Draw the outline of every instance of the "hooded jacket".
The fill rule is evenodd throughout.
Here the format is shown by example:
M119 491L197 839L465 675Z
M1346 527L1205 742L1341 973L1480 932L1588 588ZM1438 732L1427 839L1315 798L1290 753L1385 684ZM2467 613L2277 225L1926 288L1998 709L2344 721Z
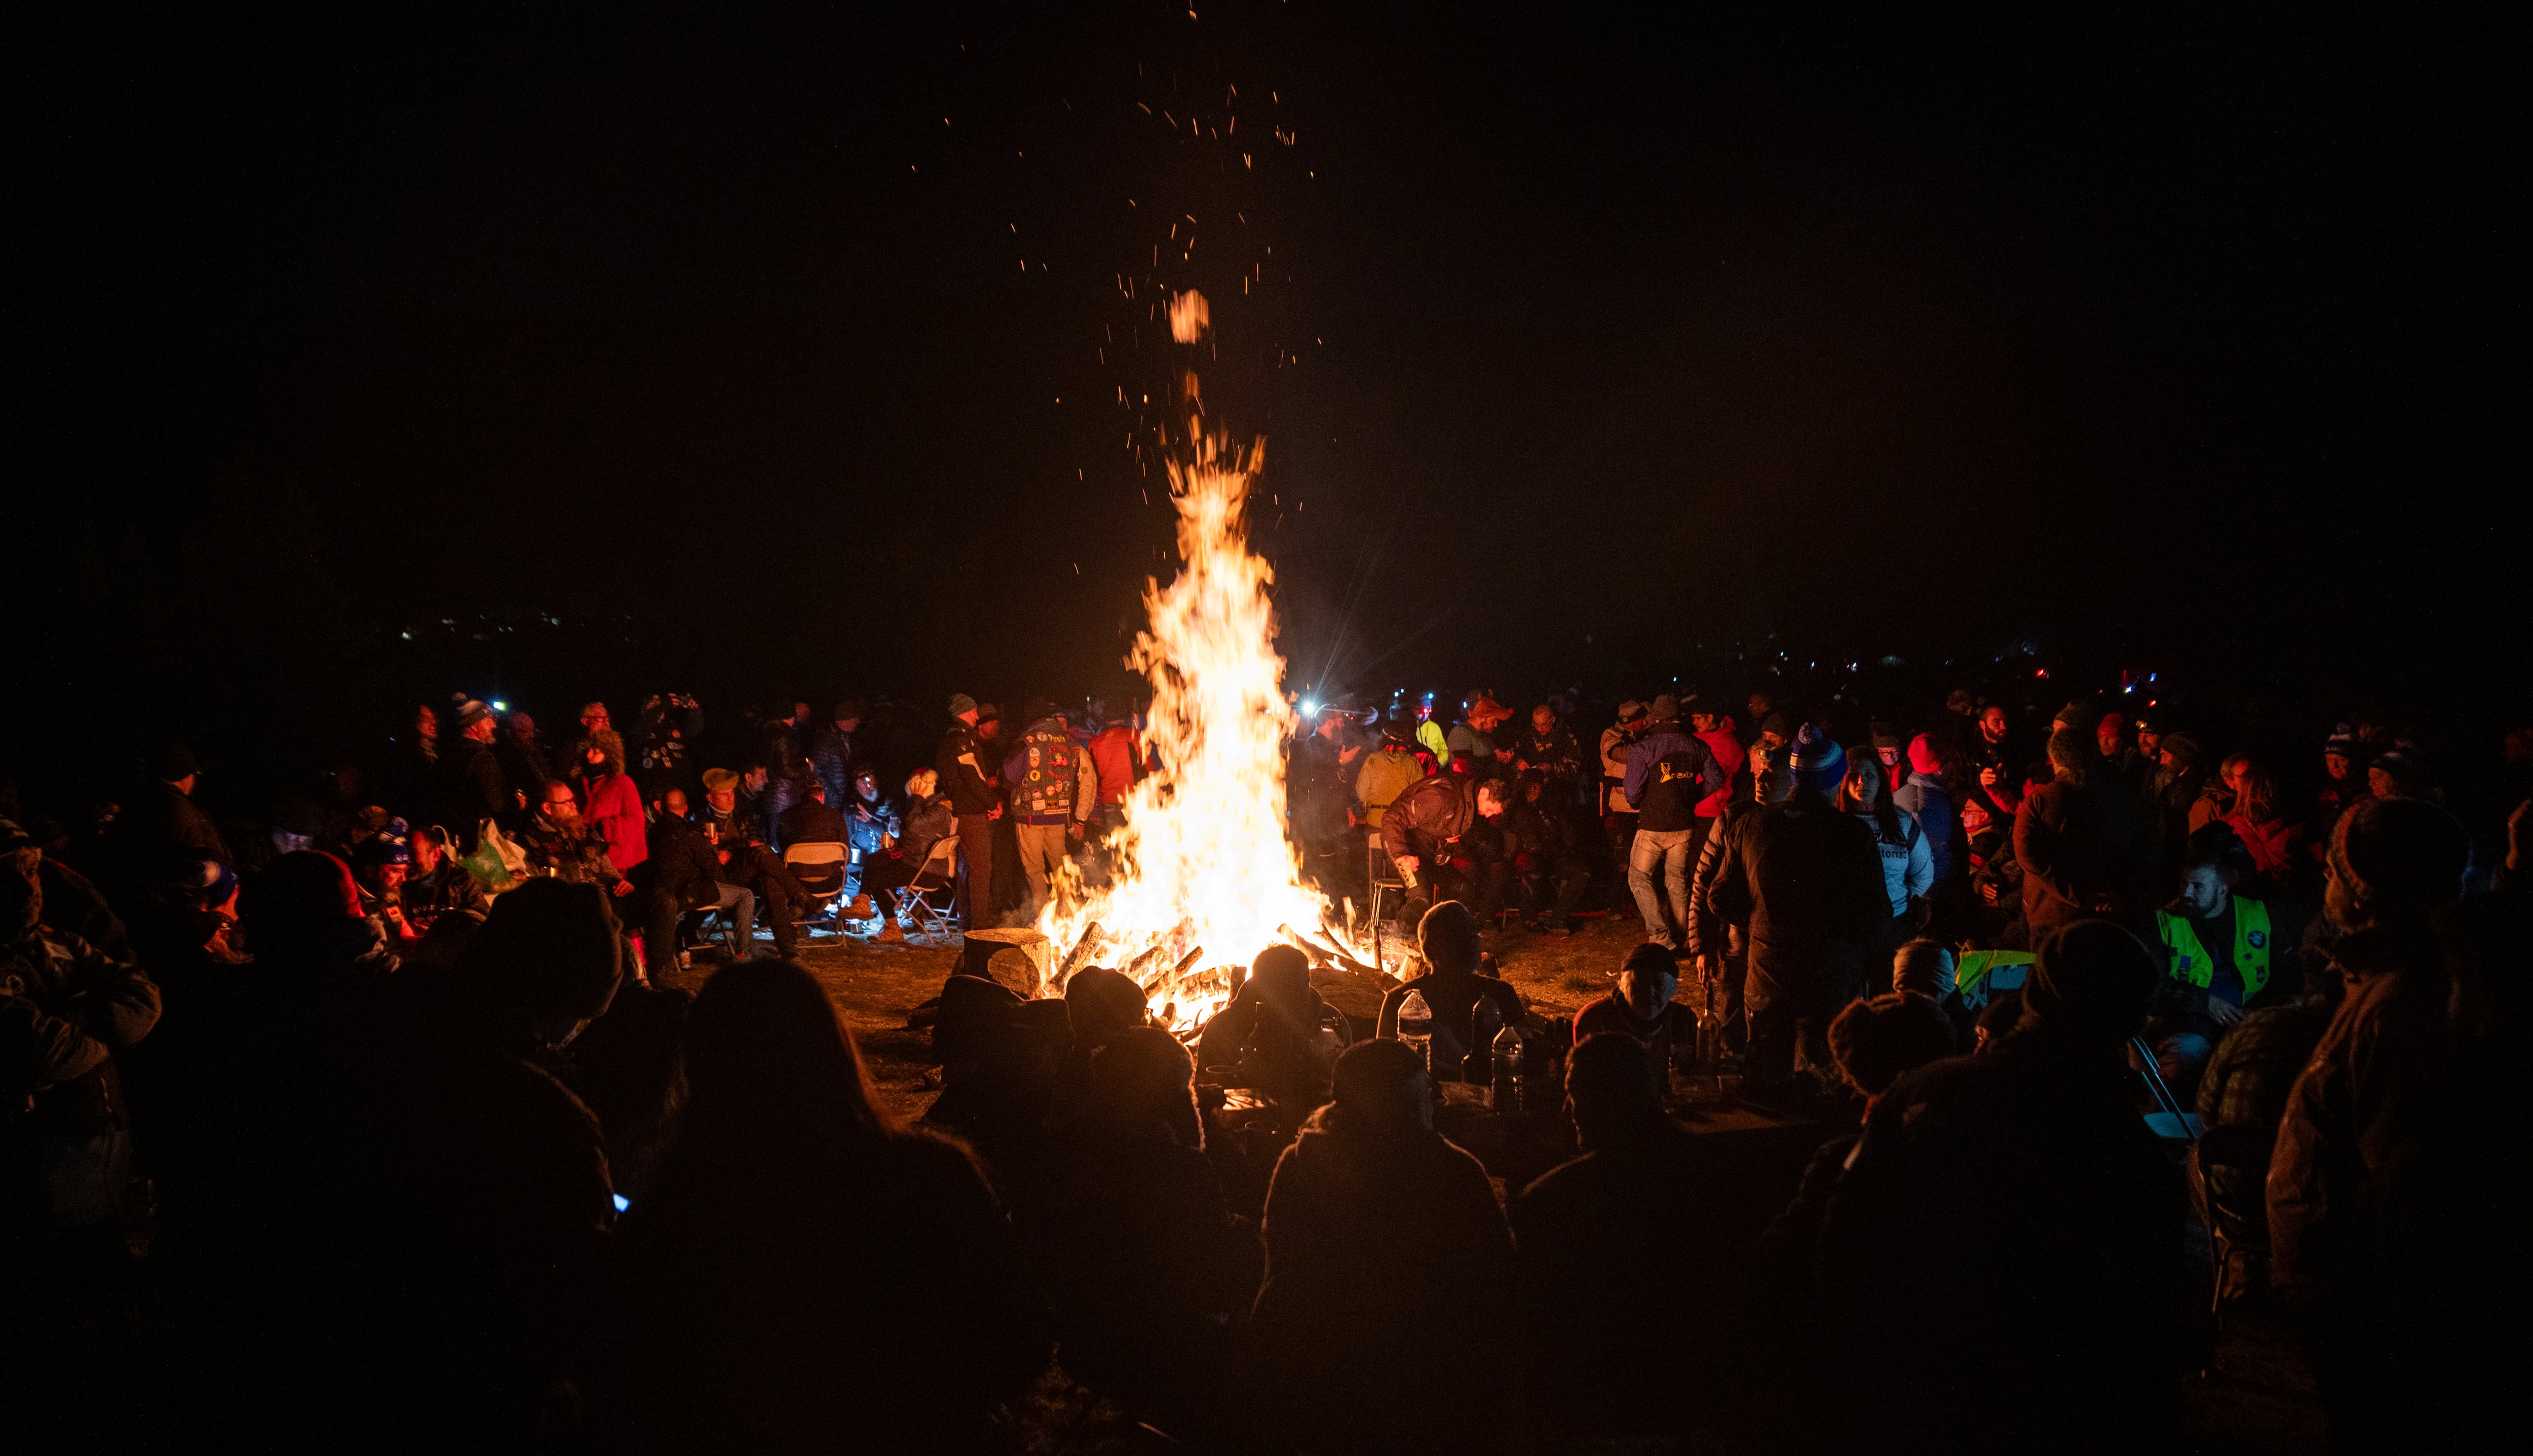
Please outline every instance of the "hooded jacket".
M999 803L999 795L984 759L986 751L973 726L955 720L936 749L934 764L941 791L948 795L958 816L989 814Z

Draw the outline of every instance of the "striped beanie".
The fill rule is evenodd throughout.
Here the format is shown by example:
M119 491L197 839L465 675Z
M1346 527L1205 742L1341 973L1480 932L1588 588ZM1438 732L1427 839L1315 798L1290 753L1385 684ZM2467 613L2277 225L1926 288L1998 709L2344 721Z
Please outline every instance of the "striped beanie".
M1793 741L1789 763L1796 776L1799 787L1826 793L1833 793L1845 778L1847 766L1844 750L1816 726L1807 724L1801 728Z

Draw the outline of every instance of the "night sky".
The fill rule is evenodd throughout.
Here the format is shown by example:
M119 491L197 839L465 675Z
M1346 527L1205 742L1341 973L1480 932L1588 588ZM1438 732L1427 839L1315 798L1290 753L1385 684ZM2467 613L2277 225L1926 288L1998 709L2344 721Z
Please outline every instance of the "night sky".
M1294 676L1349 688L1593 683L1614 694L1773 654L1982 659L2025 645L2064 661L2187 663L2270 676L2469 667L2524 626L2524 36L2513 20L2105 6L2083 14L1696 17L1678 7L1292 4L906 7L894 18L798 9L668 21L599 7L459 18L432 6L265 18L90 10L23 17L14 59L15 700L86 703L104 725L9 715L16 748L249 719L338 725L457 687L571 701L586 692L1078 691L1113 680L1145 572L1170 569L1155 435L1178 350L1151 312L1172 288L1206 291L1217 336L1198 365L1213 423L1268 441L1254 535L1273 562Z

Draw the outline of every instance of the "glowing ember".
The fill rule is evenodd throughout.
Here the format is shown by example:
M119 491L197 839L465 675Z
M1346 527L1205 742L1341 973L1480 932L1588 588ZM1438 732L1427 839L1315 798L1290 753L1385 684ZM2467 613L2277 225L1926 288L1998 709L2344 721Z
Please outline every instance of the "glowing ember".
M1140 982L1155 1014L1173 1004L1176 1028L1194 1027L1229 998L1229 971L1282 937L1280 927L1318 931L1328 914L1326 899L1302 883L1286 832L1283 747L1294 721L1280 690L1283 662L1274 649L1269 565L1247 549L1244 514L1252 479L1263 466L1263 439L1244 452L1206 429L1191 374L1183 393L1190 415L1185 458L1168 461L1182 569L1166 587L1149 578L1144 596L1149 618L1127 663L1149 677L1153 696L1145 735L1159 770L1135 786L1111 852L1113 874L1106 888L1087 888L1068 868L1038 925L1061 957L1095 923L1102 938L1082 961L1119 968ZM1175 338L1193 344L1208 325L1205 299L1187 291L1168 306Z

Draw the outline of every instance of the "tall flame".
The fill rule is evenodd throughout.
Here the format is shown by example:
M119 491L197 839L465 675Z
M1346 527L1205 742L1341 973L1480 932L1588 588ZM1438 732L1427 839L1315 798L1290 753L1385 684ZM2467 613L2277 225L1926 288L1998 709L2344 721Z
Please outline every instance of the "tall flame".
M1270 565L1248 550L1245 511L1253 479L1264 466L1263 438L1244 451L1206 428L1192 374L1182 391L1190 414L1184 457L1167 462L1182 568L1166 587L1149 577L1143 594L1149 620L1126 661L1151 680L1152 698L1144 740L1158 766L1128 794L1124 826L1112 839L1109 883L1091 888L1067 868L1037 925L1063 956L1095 924L1101 936L1088 961L1122 969L1140 982L1154 1012L1174 1005L1173 1023L1185 1030L1218 1008L1231 994L1229 971L1295 929L1319 930L1328 914L1326 898L1303 884L1285 826L1284 748L1295 720L1281 692L1283 662L1275 650ZM1171 301L1170 318L1183 342L1193 342L1208 321L1204 298L1190 291Z

